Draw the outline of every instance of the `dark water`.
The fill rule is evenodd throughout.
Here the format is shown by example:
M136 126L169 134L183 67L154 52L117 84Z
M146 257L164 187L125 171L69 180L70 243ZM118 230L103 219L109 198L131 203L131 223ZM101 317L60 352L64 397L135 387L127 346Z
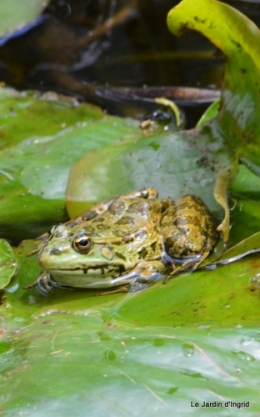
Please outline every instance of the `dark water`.
M51 1L38 25L4 42L0 49L0 80L19 89L30 89L53 90L78 96L88 101L95 101L109 109L109 102L121 101L122 97L116 101L112 89L116 87L168 86L211 88L216 89L220 87L223 70L224 57L217 57L215 49L204 37L197 33L188 33L178 39L171 35L166 25L166 14L179 1L167 0L75 0L66 1L57 0ZM259 2L239 1L227 2L240 10L254 21L260 24L260 6ZM107 30L104 29L104 24L113 18L119 21ZM110 94L108 99L103 97L105 88ZM119 18L122 10L126 12L124 17ZM90 34L94 32L95 36L91 39ZM96 95L97 85L100 91ZM191 104L197 101L191 98Z

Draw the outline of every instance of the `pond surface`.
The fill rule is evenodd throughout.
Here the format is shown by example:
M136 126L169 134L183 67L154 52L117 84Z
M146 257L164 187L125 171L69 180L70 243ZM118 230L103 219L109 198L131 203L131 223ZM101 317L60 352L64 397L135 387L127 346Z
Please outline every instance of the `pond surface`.
M69 1L51 1L38 25L32 29L24 31L22 35L4 42L0 50L0 76L1 80L19 89L30 89L51 90L79 96L85 100L95 102L111 112L122 114L121 103L126 101L127 95L129 100L129 91L114 91L115 87L141 88L145 85L148 89L134 94L142 97L147 95L158 96L160 92L149 92L149 88L156 86L166 86L170 89L174 86L218 89L221 85L224 57L218 54L215 47L200 34L190 32L179 38L172 36L167 28L166 21L167 11L180 2L169 0L97 0L93 1L71 0ZM227 3L239 9L260 25L260 6L258 2L240 1L228 1ZM185 101L184 106L213 101L215 96L205 98L201 92L185 91ZM130 106L136 105L136 97L130 94ZM174 91L170 96L178 99Z

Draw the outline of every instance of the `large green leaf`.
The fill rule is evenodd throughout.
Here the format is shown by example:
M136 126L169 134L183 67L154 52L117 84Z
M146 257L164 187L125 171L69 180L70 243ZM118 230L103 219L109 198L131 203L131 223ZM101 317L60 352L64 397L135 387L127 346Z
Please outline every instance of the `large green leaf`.
M58 96L51 93L43 95L31 94L20 94L8 89L1 88L0 93L0 106L1 110L0 123L1 144L0 157L0 195L1 199L0 214L0 235L17 239L24 237L36 236L41 233L52 224L65 219L64 201L66 185L70 168L82 155L100 147L135 139L143 136L137 122L114 117L107 116L98 108L92 105L80 104L73 99Z
M223 143L217 143L218 159L214 151L209 150L213 143L205 136L201 136L198 142L196 132L183 131L175 134L154 135L143 139L134 144L130 143L117 147L110 147L85 156L72 168L68 185L68 195L76 201L88 202L80 207L79 212L73 214L77 214L89 205L89 201L93 201L93 191L97 201L133 190L153 186L158 189L161 197L174 196L177 200L185 193L192 193L200 196L217 215L220 208L215 201L213 194L216 179L220 171L231 164ZM100 172L104 173L101 178Z
M225 66L225 87L222 94L221 107L218 117L204 128L211 130L211 134L217 139L220 135L228 146L231 153L237 152L238 157L242 158L252 169L259 173L260 157L259 145L260 131L258 116L260 109L259 93L260 89L259 79L260 61L260 52L257 46L260 41L260 32L256 25L241 13L227 5L214 0L183 0L168 13L168 26L175 35L181 35L185 30L190 29L201 32L224 53L227 58Z
M26 328L17 340L17 336L11 337L8 343L2 342L2 352L1 408L6 416L18 415L39 416L49 415L58 416L144 416L167 416L173 412L181 416L191 414L200 416L202 413L215 415L221 412L227 416L236 415L240 405L244 416L253 416L260 412L258 384L259 380L259 350L260 344L259 331L251 329L224 330L163 328L153 327L141 328L109 323L99 317L89 316L87 311L82 311L75 315L52 311L46 316L38 317L33 325ZM204 402L217 402L217 406L208 409L202 408Z
M0 5L0 37L14 31L20 29L24 27L36 19L39 15L48 2L49 1L43 0L22 0L24 1L16 0L1 0Z
M176 407L184 412L200 410L191 409L191 402L218 401L231 412L237 406L225 405L227 401L251 403L242 411L246 414L259 410L257 383L259 376L259 332L249 327L259 324L259 291L251 282L259 269L259 258L246 259L210 272L202 271L177 277L166 284L159 282L148 290L139 293L96 296L96 292L57 290L43 298L36 290L24 290L23 286L29 283L30 276L39 272L35 258L23 257L36 243L28 242L16 250L21 266L16 279L6 293L7 301L2 307L3 318L0 364L1 372L0 385L2 410L7 414L53 414L67 417L75 407L73 415L80 416L85 414L98 415L104 410L118 416L125 415L131 410L131 414L146 416L169 413L169 408ZM229 326L227 330L213 329L220 326Z

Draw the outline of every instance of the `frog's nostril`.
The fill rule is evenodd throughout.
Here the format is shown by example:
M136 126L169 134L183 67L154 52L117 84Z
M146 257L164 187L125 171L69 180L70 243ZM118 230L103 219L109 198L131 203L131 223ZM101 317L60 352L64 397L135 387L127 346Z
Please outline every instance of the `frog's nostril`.
M62 252L59 248L55 247L50 250L50 255L57 255L61 253Z

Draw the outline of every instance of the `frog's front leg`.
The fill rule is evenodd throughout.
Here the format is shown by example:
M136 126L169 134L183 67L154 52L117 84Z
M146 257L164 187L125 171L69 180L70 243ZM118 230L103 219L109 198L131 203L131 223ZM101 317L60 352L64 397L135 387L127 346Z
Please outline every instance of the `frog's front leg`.
M165 269L165 264L161 261L148 261L142 260L130 271L126 274L122 275L114 279L114 287L110 289L101 292L97 295L104 295L116 293L129 292L137 292L148 288L151 283L163 277L163 273Z
M148 261L142 260L130 271L128 273L121 276L116 279L119 286L121 282L123 285L129 285L129 291L134 292L142 290L146 288L153 282L163 277L163 274L165 270L165 264L161 261Z
M30 284L24 287L24 289L30 289L35 287L38 288L40 294L45 295L46 295L55 287L61 287L63 286L53 280L50 274L44 271L38 276L37 280Z

